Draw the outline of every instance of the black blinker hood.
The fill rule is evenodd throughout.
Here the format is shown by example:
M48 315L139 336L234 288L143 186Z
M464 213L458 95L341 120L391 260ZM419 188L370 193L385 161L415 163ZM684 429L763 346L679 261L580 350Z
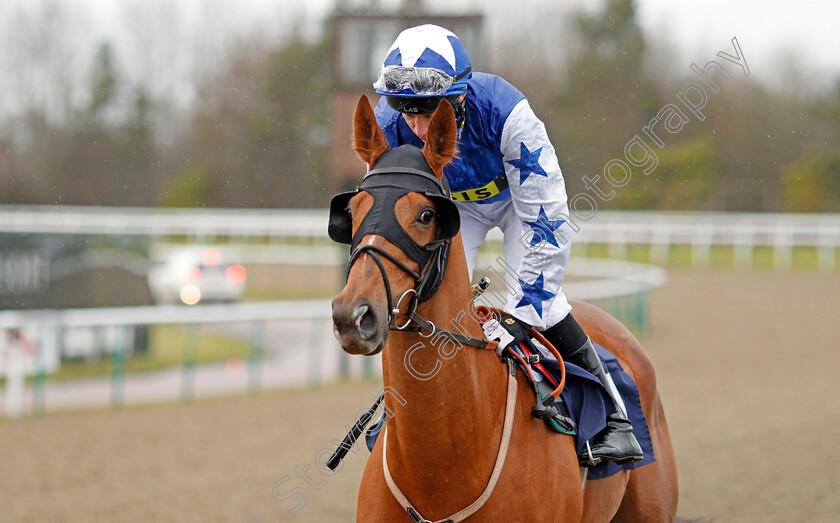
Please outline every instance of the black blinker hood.
M385 151L367 174L357 190L338 194L331 200L328 232L331 239L337 242L351 245L351 250L355 251L363 237L373 234L383 236L400 249L417 264L423 277L417 292L419 301L423 301L436 291L442 280L450 239L457 234L460 226L460 218L457 208L451 200L448 184L436 177L426 161L420 149L410 144ZM422 194L434 202L437 214L435 240L424 246L417 244L398 222L394 211L397 200L406 194L415 192ZM373 195L374 203L354 234L352 230L352 219L347 208L350 198L363 191Z
M435 243L453 238L460 228L460 218L455 204L451 201L449 188L445 179L439 180L428 165L420 149L411 145L405 145L388 149L377 161L356 190L338 194L331 201L328 231L330 238L339 243L351 244L354 249L363 236L377 234L384 236L400 247L416 261L411 252L434 247ZM433 201L437 211L437 225L435 242L425 247L417 245L400 226L393 212L397 200L410 192L422 193ZM362 190L374 195L374 204L354 235L352 231L352 219L347 211L348 201Z

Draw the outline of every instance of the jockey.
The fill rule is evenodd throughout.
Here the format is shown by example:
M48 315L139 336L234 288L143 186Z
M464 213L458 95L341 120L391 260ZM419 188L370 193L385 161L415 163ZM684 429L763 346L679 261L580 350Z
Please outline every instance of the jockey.
M615 412L608 415L607 426L590 444L591 454L579 457L594 464L604 460L627 464L644 458L612 380L605 372L591 341L571 314L571 308L561 286L570 255L572 238L560 227L569 214L563 176L543 123L537 118L524 95L499 76L472 71L467 51L456 35L440 26L426 25L403 30L390 48L373 88L382 96L374 112L391 148L406 144L423 146L431 116L443 98L455 109L458 137L458 156L443 169L460 214L462 239L471 278L479 248L492 227L503 230L508 294L505 310L517 320L511 325L500 322L514 337L514 344L523 340L533 325L556 347L564 359L589 371L602 382L615 403Z

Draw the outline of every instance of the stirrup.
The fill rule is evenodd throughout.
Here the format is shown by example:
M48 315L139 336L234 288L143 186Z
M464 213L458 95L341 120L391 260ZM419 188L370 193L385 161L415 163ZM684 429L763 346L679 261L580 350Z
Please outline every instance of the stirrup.
M580 454L578 455L579 459L579 463L583 466L594 467L601 463L602 458L595 458L592 453L589 440L585 444L586 459L581 459Z

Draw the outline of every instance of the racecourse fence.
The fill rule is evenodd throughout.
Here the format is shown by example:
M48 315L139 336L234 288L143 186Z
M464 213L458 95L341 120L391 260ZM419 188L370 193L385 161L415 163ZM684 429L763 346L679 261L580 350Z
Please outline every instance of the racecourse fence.
M17 418L27 412L38 414L51 411L79 408L102 407L159 401L191 401L195 398L258 392L262 390L316 385L341 379L377 376L381 368L379 357L351 357L340 350L332 335L330 300L288 300L282 301L187 306L171 305L131 307L0 311L0 377L5 376L5 386L0 392L0 405L5 405L6 417ZM634 329L643 331L647 324L649 292L665 282L665 271L656 267L611 260L578 260L571 263L569 271L575 275L565 287L570 296L600 305ZM127 373L127 362L137 351L134 342L138 331L170 325L183 330L178 367L140 373ZM224 362L200 364L197 360L199 333L208 332L234 342L248 343L247 354L228 356ZM63 365L79 365L89 347L97 343L106 345L106 351L94 354L94 361L104 357L109 367L104 376L80 379L49 379ZM76 356L76 362L65 362L67 353Z
M0 392L8 417L17 417L26 411L35 413L76 408L178 400L190 401L196 398L254 392L261 390L315 385L340 378L357 378L372 374L374 362L348 358L332 341L330 300L296 300L231 304L185 305L5 311L0 312L0 343L0 377L6 376L5 390ZM135 374L126 373L127 359L142 356L134 342L137 329L170 326L182 330L181 347L166 349L175 352L179 363L176 367ZM105 357L109 367L105 374L92 378L50 380L50 376L62 366L77 366L89 363L77 346L72 351L77 358L66 360L68 344L78 345L78 337L86 338L90 344L105 341L108 350L94 355L93 362ZM246 344L247 351L211 364L199 362L199 336L206 332L228 343ZM24 385L22 379L26 375L31 376L30 384Z
M725 247L732 250L731 262L737 269L748 269L756 264L756 248L766 248L772 252L772 267L780 272L792 269L795 249L807 249L815 251L816 265L821 272L831 273L838 270L838 250L840 246L840 213L806 214L782 213L653 212L598 211L587 221L572 218L575 252L587 255L592 245L607 245L610 257L627 258L632 245L645 246L649 249L649 262L666 265L673 247L689 248L691 267L704 268L711 264L713 247ZM245 240L249 239L326 241L327 209L166 209L48 206L4 206L0 208L0 233L28 233L142 235L155 239L181 236L197 242L213 241L219 238ZM500 240L499 230L493 230L489 236L489 240Z
M112 406L151 401L191 400L198 397L252 392L272 388L314 385L337 379L375 375L380 367L375 358L349 358L332 341L329 300L243 303L224 305L125 307L105 309L9 310L0 312L0 379L6 381L0 392L8 416L90 406ZM651 213L601 211L590 220L576 223L572 237L576 247L563 288L569 297L598 304L639 333L647 327L649 292L665 282L665 272L655 266L578 256L605 245L610 257L626 258L637 245L647 247L650 261L665 265L673 248L689 249L691 266L709 267L714 248L729 248L734 267L747 269L755 265L757 250L770 250L775 270L791 270L796 249L810 249L820 271L835 272L840 244L840 214ZM168 243L227 243L241 252L244 263L341 267L346 261L346 247L335 245L326 238L327 211L323 209L287 210L215 209L210 210L40 206L0 206L0 234L43 234L148 237L152 246ZM134 349L132 343L145 328L171 326L184 332L176 368L126 375L126 367ZM196 357L200 335L207 332L248 345L245 352L215 364L202 364ZM81 379L52 379L68 354L76 359L101 358L109 367L105 375ZM482 252L477 266L490 265L499 252L501 235L496 229L488 236L489 248ZM123 259L133 273L143 272L138 259ZM88 348L96 344L106 347L102 353L92 354Z

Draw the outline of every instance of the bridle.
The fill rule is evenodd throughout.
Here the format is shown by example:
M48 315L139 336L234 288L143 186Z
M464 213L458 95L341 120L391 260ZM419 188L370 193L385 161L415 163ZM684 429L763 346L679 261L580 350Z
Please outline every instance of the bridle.
M409 296L409 308L407 314L414 313L419 300L418 288L424 287L430 279L431 271L426 270L422 276L413 270L400 260L379 246L370 244L357 247L352 251L348 265L348 274L350 268L362 254L368 253L379 269L383 279L388 306L389 330L407 330L411 319L401 326L396 324L396 317L400 312L400 306L405 298ZM389 279L383 263L379 255L382 255L415 280L415 287L406 290L394 304L394 302Z
M418 304L428 301L439 289L445 275L452 238L458 232L460 221L457 209L449 197L448 187L431 174L421 170L396 166L372 169L357 190L336 195L331 202L329 233L332 240L352 244L347 273L356 261L364 254L369 255L380 271L384 284L388 309L388 325L390 330L417 332L426 331L431 336L443 337L455 343L469 345L480 348L495 348L496 342L442 329L420 316L416 311ZM399 198L411 192L419 192L434 201L437 213L436 239L425 246L418 245L399 224L394 213L394 205ZM362 191L372 194L375 202L355 232L352 234L352 221L346 210L348 200ZM415 281L415 286L405 291L395 302L389 278L381 257L385 257ZM362 238L373 233L385 237L418 265L419 273L380 246L370 244L360 245ZM409 300L405 323L399 326L395 321L405 298ZM410 155L421 150L409 145L395 149L411 148L403 150Z
M408 299L408 316L413 315L418 304L430 300L441 286L445 273L452 240L459 230L460 222L458 211L451 199L448 185L435 176L419 149L409 144L385 151L356 190L336 195L331 201L329 233L333 240L351 245L351 253L348 262L347 272L363 254L367 254L376 264L383 278L388 306L389 328L393 330L408 330L411 319L401 326L395 323L404 299ZM396 201L408 193L419 193L432 200L436 209L436 224L435 239L427 245L418 245L399 223L395 215ZM403 293L395 303L390 282L382 258L386 258L414 280L415 286ZM362 191L373 195L374 203L354 233L352 229L352 220L347 210L348 200ZM363 238L372 234L382 236L392 243L419 267L419 273L380 246L370 244L360 245Z

